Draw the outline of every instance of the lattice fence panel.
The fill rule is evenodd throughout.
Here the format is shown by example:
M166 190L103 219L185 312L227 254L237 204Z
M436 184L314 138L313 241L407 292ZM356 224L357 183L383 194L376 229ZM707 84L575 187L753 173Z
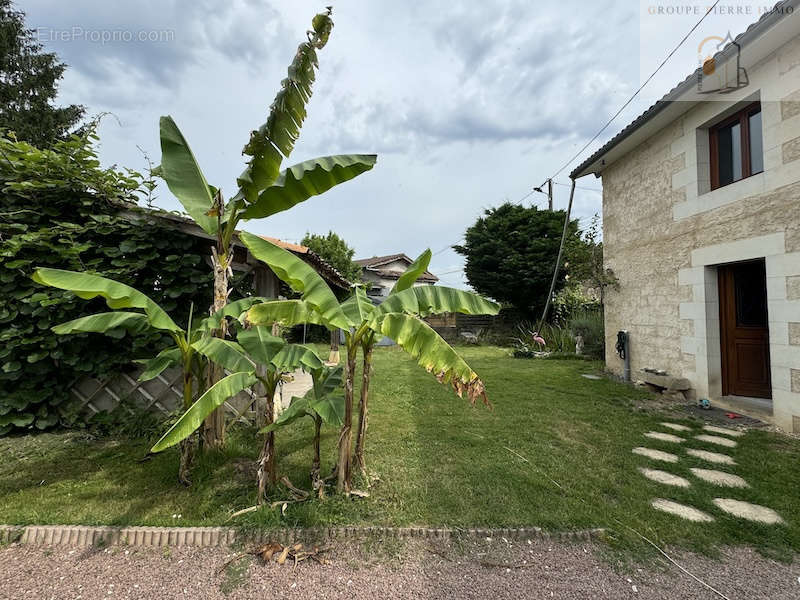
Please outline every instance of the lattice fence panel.
M71 388L71 394L82 407L82 412L88 416L101 412L109 412L119 407L132 413L141 411L152 412L166 416L178 410L182 403L182 375L180 369L167 369L154 379L144 382L136 381L141 371L120 372L104 378L85 377ZM224 404L227 416L248 423L252 422L255 417L254 404L257 398L252 390L247 390L228 400Z
M136 369L128 372L121 372L101 379L86 377L71 388L71 394L82 407L82 412L88 417L99 412L109 412L119 407L132 413L146 411L164 415L168 415L178 410L182 403L182 375L180 369L167 369L154 379L144 382L136 381L142 370ZM224 403L227 419L252 424L256 418L256 403L265 401L258 397L254 390L248 389L231 398ZM292 381L281 385L276 394L275 402L284 409L293 396L302 396L311 386L310 375L299 371L294 373Z

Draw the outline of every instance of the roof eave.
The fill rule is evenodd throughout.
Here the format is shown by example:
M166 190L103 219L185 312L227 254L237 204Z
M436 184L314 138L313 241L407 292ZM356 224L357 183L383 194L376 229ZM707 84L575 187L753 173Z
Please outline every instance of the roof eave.
M697 78L702 74L699 67L690 75L623 129L570 173L570 178L575 179L591 174L599 177L604 169L655 133L702 101L708 101L706 97L697 90ZM755 42L769 39L769 43L758 44L758 53L742 55L743 64L746 68L756 64L792 37L791 25L787 23L795 14L794 8L800 4L800 0L787 0L777 3L773 12L767 13L736 37L733 43L729 43L713 56L719 68L731 60L736 60L737 44L742 50ZM782 31L773 31L778 25Z

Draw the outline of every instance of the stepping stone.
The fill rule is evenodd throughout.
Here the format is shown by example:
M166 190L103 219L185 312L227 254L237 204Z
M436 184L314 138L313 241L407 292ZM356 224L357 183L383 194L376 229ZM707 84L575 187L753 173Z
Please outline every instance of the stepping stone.
M717 498L713 500L715 505L725 512L737 517L766 524L778 524L784 522L782 518L772 509L762 506L738 500L726 498Z
M691 431L690 427L679 424L666 422L662 422L660 425L673 430L678 431Z
M683 478L665 471L653 469L639 468L639 472L647 478L658 483L680 487L690 487L690 482Z
M675 443L682 443L686 439L670 434L650 431L644 434L644 436L661 441Z
M638 447L631 450L635 454L645 456L654 460L657 460L665 462L674 463L678 462L679 458L675 455L670 453L648 448L644 447Z
M701 441L718 445L732 448L737 446L737 442L729 439L717 436L707 435L697 435L694 439Z
M672 514L694 522L708 522L715 521L713 517L693 507L684 505L670 500L662 499L654 499L650 505L655 509Z
M694 468L689 469L696 477L702 480L716 485L723 486L741 488L749 487L746 481L742 478L736 475L717 470Z
M713 433L731 436L732 437L739 437L743 436L746 432L708 425L707 425L702 428L708 432Z
M690 455L716 464L737 465L733 458L725 454L718 453L695 449L687 449L686 452Z

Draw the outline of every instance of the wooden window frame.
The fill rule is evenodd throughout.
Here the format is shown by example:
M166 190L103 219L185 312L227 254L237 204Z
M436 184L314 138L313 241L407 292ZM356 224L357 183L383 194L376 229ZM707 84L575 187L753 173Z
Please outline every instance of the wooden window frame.
M757 112L761 112L761 105L759 100L748 105L729 117L709 128L710 163L711 179L711 191L732 184L764 171L752 172L749 117ZM719 182L718 134L720 130L729 126L738 122L740 126L742 161L742 175L741 179L722 185ZM763 134L763 112L762 114L762 136Z

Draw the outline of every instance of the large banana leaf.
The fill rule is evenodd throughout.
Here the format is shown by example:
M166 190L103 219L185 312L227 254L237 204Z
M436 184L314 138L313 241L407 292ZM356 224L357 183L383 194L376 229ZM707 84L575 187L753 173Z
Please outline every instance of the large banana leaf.
M241 331L237 334L237 340L246 353L257 363L263 365L269 364L275 356L287 343L282 338L271 335L270 331L267 327L255 326L248 329Z
M431 249L426 249L406 270L397 280L390 293L391 294L405 290L411 287L417 280L427 269L432 257Z
M100 296L106 299L108 306L113 309L132 308L144 309L151 327L172 332L179 333L183 331L155 302L142 293L127 285L102 277L95 275L64 270L47 268L38 268L31 277L38 283L65 290L71 291L83 299L91 299Z
M191 345L195 350L226 369L231 372L251 372L255 370L255 366L251 360L249 360L244 350L239 344L211 336L205 336Z
M182 358L182 353L179 347L173 347L164 350L154 357L150 359L134 361L143 365L144 369L138 378L140 382L148 381L158 376L166 369L181 362Z
M321 398L342 389L343 369L342 365L338 365L333 367L325 367L317 371L312 372L313 382L313 386L312 391L316 398Z
M270 326L276 322L288 328L300 324L323 324L322 317L303 300L275 300L256 305L247 310L246 323L257 326Z
M243 219L263 218L289 209L313 196L321 194L337 185L345 182L373 168L377 159L377 155L337 155L317 158L302 162L284 170L273 184L260 193L257 200L248 206L242 215Z
M426 285L407 289L390 295L375 311L375 319L384 314L402 312L424 316L449 312L475 315L480 314L496 315L500 309L499 305L471 292L443 286L430 286Z
M303 397L294 397L289 405L278 417L274 422L259 430L259 433L268 433L276 430L281 427L285 426L305 416L314 416L310 407L311 401L309 397L305 396Z
M53 332L60 335L84 332L92 332L103 333L113 329L122 328L134 334L143 332L150 328L147 316L141 313L120 311L114 312L101 313L80 318L52 327Z
M288 424L304 416L311 416L315 413L319 415L325 423L337 427L342 425L344 418L344 398L342 394L334 395L335 391L341 391L342 383L342 366L332 368L323 368L313 372L314 387L305 394L302 398L294 397L288 408L271 424L261 430L263 434Z
M289 252L275 245L268 241L246 232L241 232L240 237L241 241L246 245L254 257L267 264L277 277L286 283L294 290L302 294L302 298L309 306L320 314L324 323L330 327L349 329L349 322L343 312L336 297L326 283L312 267Z
M160 171L170 190L179 200L187 212L208 235L215 235L218 227L218 218L207 215L214 205L214 196L186 140L172 118L168 116L162 116L160 120L160 135L162 154Z
M295 397L285 411L272 423L261 429L259 433L267 433L289 424L305 416L313 416L315 412L321 417L323 422L334 427L340 427L344 420L344 396L327 396L319 400L307 395L301 398Z
M198 327L202 331L207 331L219 328L221 323L224 318L229 317L237 319L251 307L260 303L269 301L263 297L247 297L229 303L221 309L210 316L202 320Z
M200 425L204 419L229 398L256 383L257 379L253 373L238 372L227 376L208 389L180 418L151 449L151 453L156 453L176 444L190 436Z
M243 153L252 157L246 168L237 181L240 187L240 194L244 196L248 203L256 201L259 192L271 185L277 179L282 159L281 155L288 157L293 149L306 115L306 105L310 99L318 61L316 51L325 46L333 24L329 13L316 15L312 21L313 37L300 45L277 94L271 106L267 122L256 131L252 131L250 139L243 149Z
M326 424L339 427L344 423L345 400L343 395L327 395L320 399L315 399L310 401L309 406L312 410L318 414Z
M478 398L482 398L484 403L488 404L484 385L478 376L450 345L422 320L415 316L401 313L390 313L382 317L378 324L378 330L384 335L390 338L417 360L419 365L435 374L440 383L450 383L460 398L465 391L472 404Z
M365 289L362 287L355 287L350 297L340 305L351 326L357 327L362 323L370 319L376 307L367 296Z
M282 372L290 372L300 368L306 371L311 371L322 368L323 364L321 360L312 348L298 344L287 344L273 357L271 362L277 371Z

